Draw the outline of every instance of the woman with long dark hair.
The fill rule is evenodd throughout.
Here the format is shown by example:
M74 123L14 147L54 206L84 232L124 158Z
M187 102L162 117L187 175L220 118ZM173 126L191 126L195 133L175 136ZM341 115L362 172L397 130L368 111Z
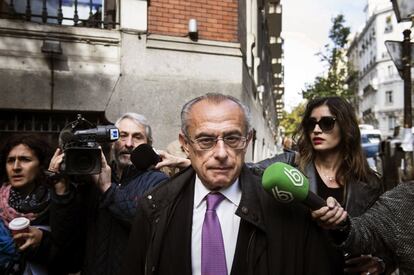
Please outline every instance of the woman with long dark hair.
M300 170L304 171L311 181L318 194L324 198L332 196L342 203L347 209L355 215L359 215L366 211L375 201L382 192L379 177L369 166L361 146L361 137L354 109L346 100L340 97L329 97L312 100L308 103L302 121L298 130L298 156L296 162Z
M297 132L297 152L288 152L252 165L253 170L261 172L272 163L280 161L288 163L299 168L309 179L311 190L323 198L333 197L353 216L358 216L362 214L375 202L382 192L380 180L376 173L370 169L361 146L361 137L354 109L346 100L340 97L325 97L312 100L307 105L301 123ZM327 241L327 249L332 250L332 254L338 268L334 274L360 274L371 270L371 274L381 274L384 270L384 264L380 258L368 256L354 256L344 255Z

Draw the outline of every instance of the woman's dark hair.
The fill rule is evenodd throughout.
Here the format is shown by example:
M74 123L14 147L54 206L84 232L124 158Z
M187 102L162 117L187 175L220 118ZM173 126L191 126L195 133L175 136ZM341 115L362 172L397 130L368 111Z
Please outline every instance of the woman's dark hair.
M298 130L298 144L299 158L298 163L299 167L303 172L308 163L313 163L315 156L315 152L313 148L309 133L305 126L311 115L312 111L316 108L324 105L328 107L330 111L335 118L340 130L341 141L338 147L340 151L342 162L339 167L337 173L336 178L339 184L343 185L350 180L357 180L367 182L371 182L375 173L369 167L361 146L361 136L354 108L344 98L336 97L325 97L312 100L307 104L303 118Z
M3 145L0 152L0 171L1 181L0 185L7 181L7 175L6 166L7 158L11 150L15 147L21 144L25 145L31 149L38 159L41 171L48 168L49 164L52 154L51 148L48 142L43 138L37 135L33 134L16 134L7 139ZM39 176L44 177L43 173L40 173Z

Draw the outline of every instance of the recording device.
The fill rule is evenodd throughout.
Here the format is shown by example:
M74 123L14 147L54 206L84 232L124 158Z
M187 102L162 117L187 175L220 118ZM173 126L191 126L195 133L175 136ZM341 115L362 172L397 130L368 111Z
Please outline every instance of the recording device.
M147 169L161 161L161 159L159 155L155 152L151 145L147 144L141 144L135 148L132 152L130 158L131 161L137 170L147 170Z
M96 127L91 123L78 114L77 120L71 122L63 128L59 136L59 140L64 153L64 160L61 166L61 173L68 175L88 175L101 173L101 150L99 147L99 143L113 142L119 138L119 131L114 125L100 125Z
M285 163L277 162L265 169L262 179L262 184L265 189L271 192L274 198L279 201L285 203L289 203L293 201L298 201L303 203L313 210L326 206L326 201L311 191L309 189L309 181L299 170Z

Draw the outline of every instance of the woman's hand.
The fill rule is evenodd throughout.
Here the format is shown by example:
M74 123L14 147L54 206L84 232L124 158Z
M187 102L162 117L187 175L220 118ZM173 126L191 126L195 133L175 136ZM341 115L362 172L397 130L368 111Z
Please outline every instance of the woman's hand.
M329 197L327 200L327 206L325 206L317 210L313 211L312 212L311 214L313 219L317 221L318 224L322 227L326 229L334 229L342 222L347 219L347 213L343 208L333 197Z
M29 226L29 232L27 233L19 233L15 235L14 235L13 239L15 240L16 244L21 244L17 247L21 252L29 248L34 248L40 245L43 235L43 231L37 228L38 227Z
M362 255L360 256L354 257L346 260L345 265L346 263L345 272L346 273L353 273L351 274L358 273L364 275L368 274L371 275L378 275L382 274L385 270L385 265L381 258L370 256L372 255Z

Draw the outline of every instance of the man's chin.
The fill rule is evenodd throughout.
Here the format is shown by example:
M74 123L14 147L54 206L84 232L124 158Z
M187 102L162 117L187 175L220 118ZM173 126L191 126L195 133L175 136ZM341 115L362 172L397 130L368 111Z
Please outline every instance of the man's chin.
M117 166L121 167L125 167L133 164L131 162L129 156L126 158L118 158L117 162Z
M211 180L208 180L205 185L208 189L213 191L228 187L229 186L234 182L230 179L226 177L219 177Z

